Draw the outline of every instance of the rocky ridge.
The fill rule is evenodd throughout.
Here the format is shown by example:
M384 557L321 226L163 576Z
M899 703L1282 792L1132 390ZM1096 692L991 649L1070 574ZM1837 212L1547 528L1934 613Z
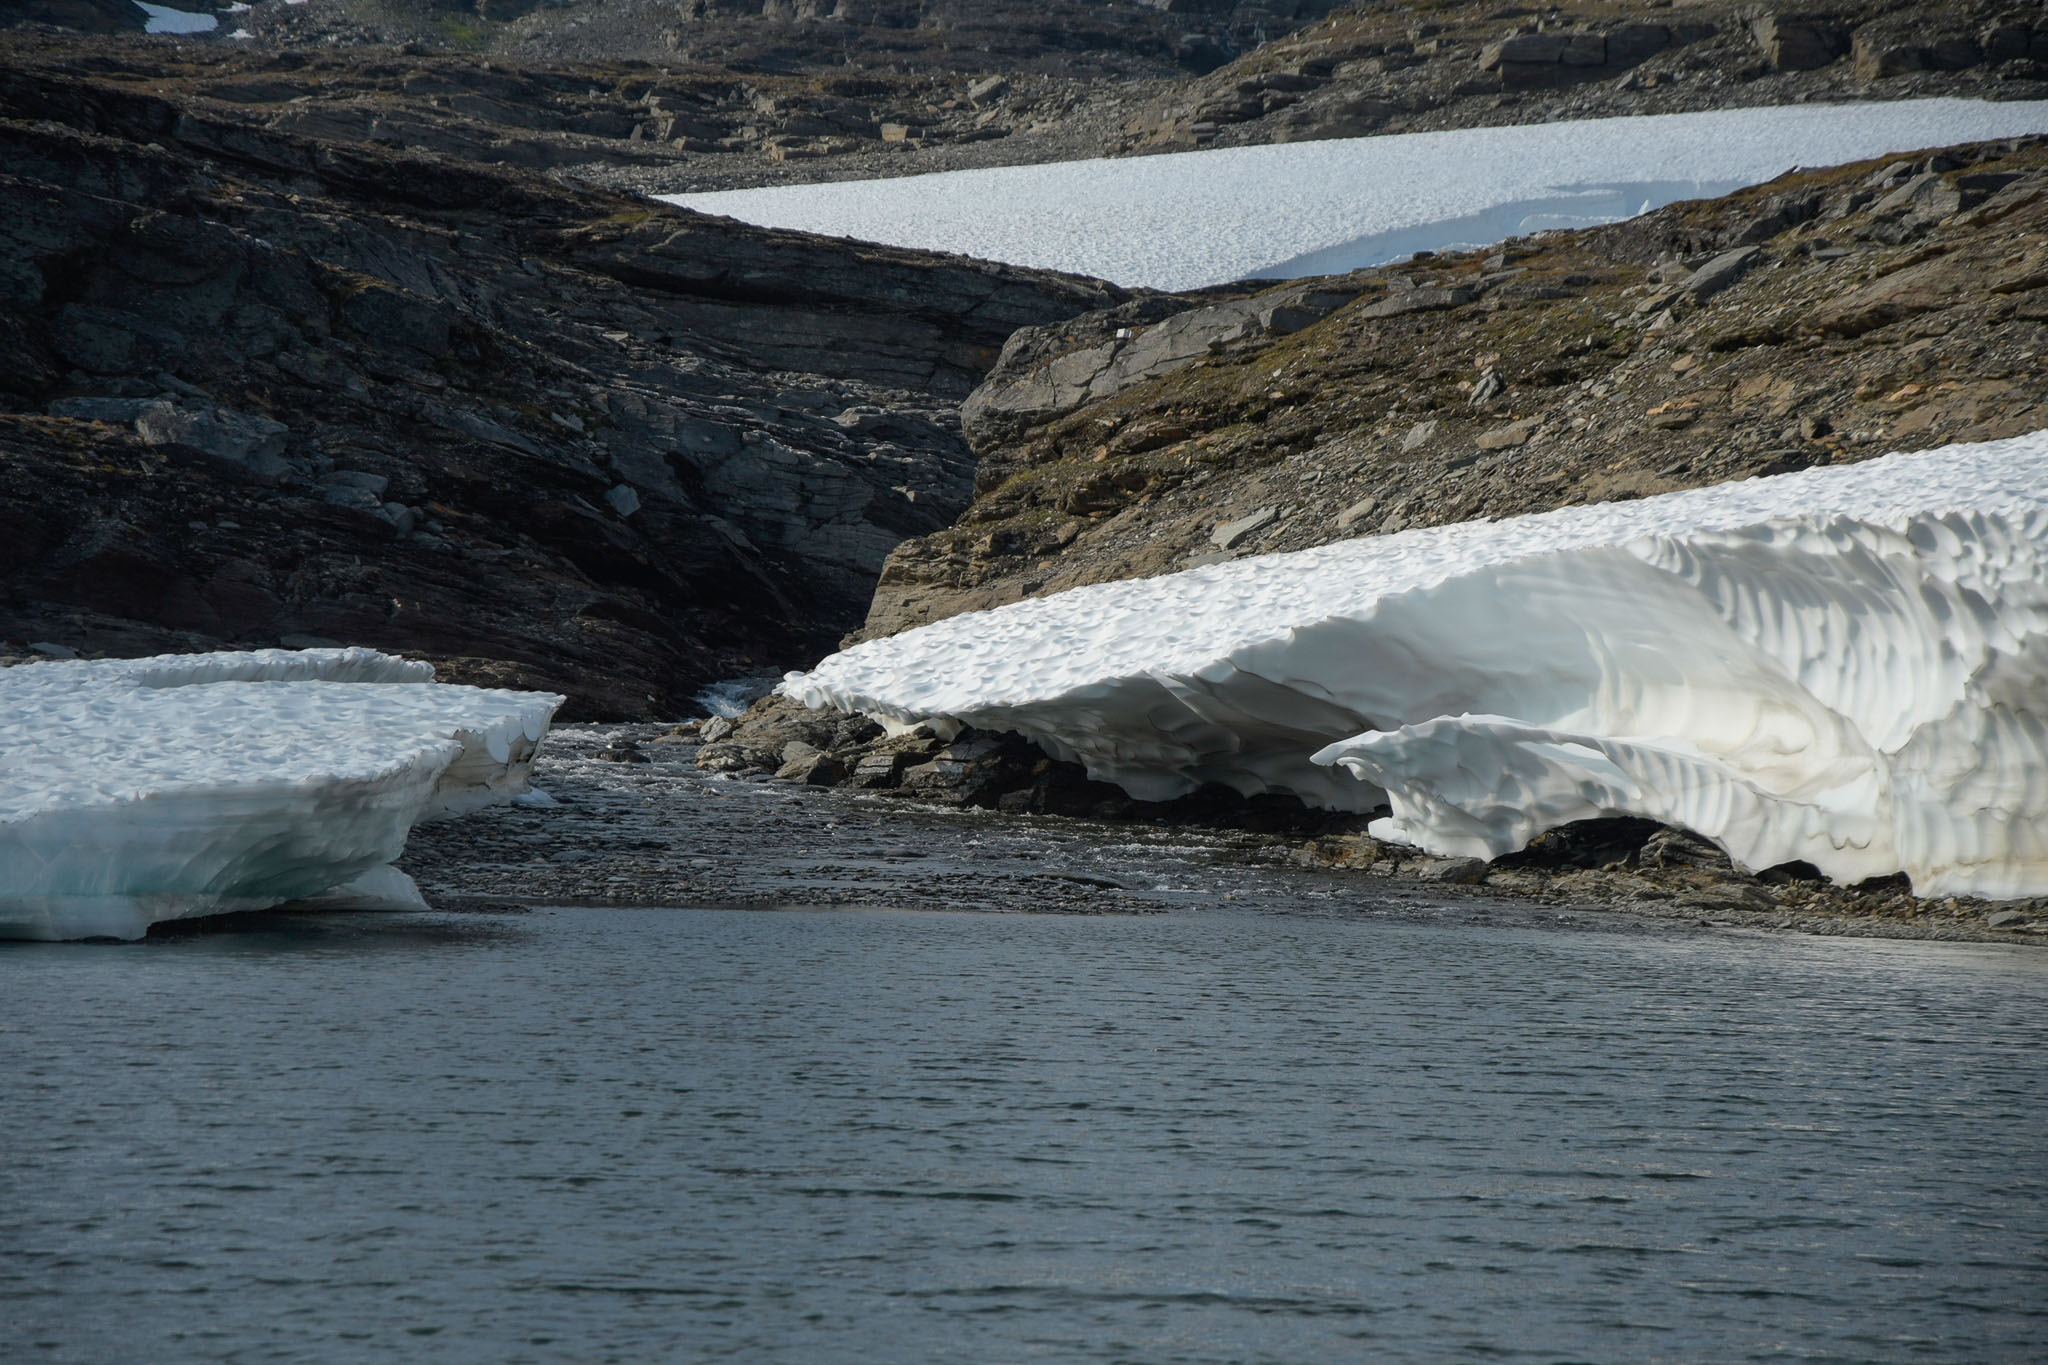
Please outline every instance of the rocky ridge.
M1902 0L1851 5L1823 2L1794 8L1721 3L1595 3L1536 7L1361 5L1264 45L1204 78L1179 84L1126 122L1122 150L1176 150L1543 121L1854 98L1898 99L1934 93L1992 98L2038 98L2048 78L2048 22L2039 11L1997 0L1964 0L1938 5Z
M1107 3L1102 0L649 0L365 0L343 6L322 0L257 0L235 20L254 40L300 47L403 43L530 60L633 59L666 63L693 63L757 75L847 67L879 72L1076 72L1092 77L1124 78L1206 70L1336 8L1341 0L1169 0ZM90 4L94 0L36 0L46 6Z
M22 39L0 67L0 172L10 208L0 232L0 575L0 639L94 654L341 641L432 658L448 676L564 691L571 716L676 715L709 680L807 653L860 615L884 555L904 535L945 525L966 501L972 465L955 412L1012 330L1124 298L1099 282L767 232L445 157L274 130L243 118L234 103L158 93L159 76L127 49Z
M520 166L641 193L673 193L1357 135L1813 101L1955 95L2008 99L2048 96L2048 20L2001 0L1775 7L1578 0L1537 10L1475 5L1298 5L1112 6L934 5L654 4L649 0L596 0L572 5L259 3L214 35L130 38L135 58L160 66L167 93L235 103L243 118L274 130ZM1216 34L1218 70L1192 78L1174 46L1189 34Z

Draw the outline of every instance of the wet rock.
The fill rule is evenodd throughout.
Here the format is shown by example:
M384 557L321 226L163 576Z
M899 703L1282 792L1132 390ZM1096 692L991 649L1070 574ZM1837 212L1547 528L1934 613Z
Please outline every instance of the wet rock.
M814 751L804 755L785 758L782 764L775 772L776 778L814 786L829 786L841 784L848 775L845 765L832 755Z
M777 755L771 751L733 743L707 743L699 750L694 763L698 769L715 773L734 774L749 772L773 772L781 766Z
M912 756L901 751L865 754L852 766L849 776L850 785L865 788L886 788L896 786L903 771L910 764Z
M1777 908L1779 902L1770 892L1759 886L1739 883L1725 883L1678 895L1674 900L1677 905L1694 909L1714 911L1763 911Z
M1454 885L1477 885L1487 880L1490 870L1486 861L1475 858L1455 858L1425 862L1414 872L1417 878L1425 882Z

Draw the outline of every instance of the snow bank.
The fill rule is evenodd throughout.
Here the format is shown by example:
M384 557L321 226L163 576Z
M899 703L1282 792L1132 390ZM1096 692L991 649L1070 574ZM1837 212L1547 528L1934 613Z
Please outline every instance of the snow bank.
M1941 100L1731 110L1386 136L964 171L891 179L666 196L667 202L756 224L942 251L1105 278L1127 286L1186 289L1246 278L1338 273L1428 250L1480 245L1524 232L1613 221L1678 199L1716 196L1800 166L1831 165L1901 151L2048 131L2048 103Z
M892 723L1018 731L1142 798L1166 799L1211 781L1353 811L1392 806L1374 832L1443 854L1498 856L1566 820L1636 814L1696 829L1752 870L1802 858L1841 882L1905 871L1920 894L2048 894L2048 432L1625 502L1408 532L1060 593L862 644L785 680L780 691L811 706L865 711Z
M434 684L431 666L360 648L164 656L134 660L41 663L0 670L0 938L138 937L155 921L267 906L356 884L341 900L406 903L407 879L385 865L398 855L413 824L509 799L524 790L533 755L562 697Z

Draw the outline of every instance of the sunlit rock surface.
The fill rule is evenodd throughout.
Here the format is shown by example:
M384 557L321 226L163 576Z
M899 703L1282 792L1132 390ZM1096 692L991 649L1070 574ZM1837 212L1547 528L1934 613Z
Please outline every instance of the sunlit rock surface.
M1841 882L1905 871L1920 894L2034 895L2048 892L2048 432L1619 503L1414 531L1071 591L865 643L785 680L781 691L810 705L866 711L890 723L1014 730L1142 798L1168 799L1210 781L1360 812L1390 805L1374 832L1444 854L1496 856L1567 820L1637 814L1696 829L1751 869L1804 859Z
M0 670L0 938L139 937L156 921L263 907L330 892L326 903L404 904L416 894L390 864L414 823L508 800L524 790L532 759L561 697L434 684L431 667L360 648L167 656L135 660L39 663Z

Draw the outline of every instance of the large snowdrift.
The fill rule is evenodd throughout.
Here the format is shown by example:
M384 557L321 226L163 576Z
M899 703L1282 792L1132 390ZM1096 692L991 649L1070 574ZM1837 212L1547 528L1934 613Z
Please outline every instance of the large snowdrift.
M432 667L361 648L208 654L94 662L50 662L0 669L0 938L139 937L158 920L257 908L352 887L338 899L416 900L405 877L389 867L415 823L510 799L525 789L532 758L562 697L434 684Z
M1074 272L1133 286L1182 290L1252 277L1286 278L1341 272L1430 250L1480 245L1530 231L1611 221L1681 199L1716 196L1803 165L1820 167L1901 151L2048 131L2048 103L1941 100L1762 108L1398 135L964 171L891 179L663 196L669 203L754 223Z
M1392 806L1374 833L1443 854L1499 856L1563 821L1637 814L1698 830L1752 870L1802 858L1841 882L1906 871L1919 894L2048 894L2048 432L1625 502L1408 532L1060 593L858 645L784 681L780 691L811 706L863 711L894 724L1015 730L1142 798L1166 799L1212 781L1352 811Z

